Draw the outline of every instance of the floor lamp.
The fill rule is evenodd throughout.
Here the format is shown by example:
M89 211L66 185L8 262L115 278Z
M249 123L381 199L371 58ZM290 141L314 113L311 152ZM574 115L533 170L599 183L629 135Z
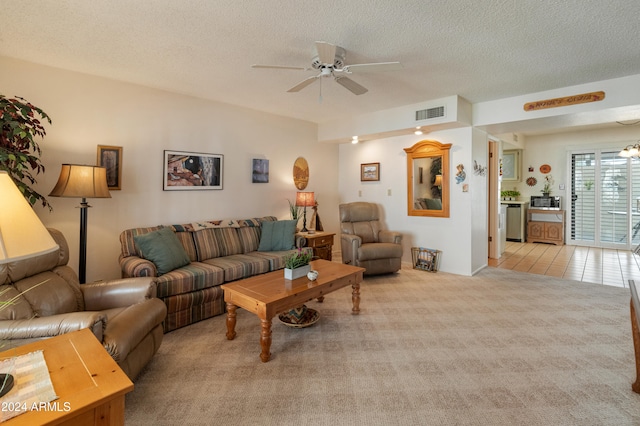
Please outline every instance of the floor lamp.
M2 208L0 208L0 269L7 267L13 262L34 257L52 252L58 249L58 246L7 172L0 171L0 198L2 202ZM0 374L0 397L10 391L13 386L14 380L10 374ZM0 304L0 311L12 301L8 300Z
M111 198L107 185L106 174L106 168L102 167L87 165L63 164L58 181L49 195L55 197L81 198L80 211L80 234L79 267L78 276L81 284L86 283L86 259L87 237L87 211L90 206L87 202L86 198Z
M306 207L312 207L315 205L314 196L314 192L297 192L296 199L296 206L300 207L304 207L303 214L303 227L301 232L308 232L308 229L306 227Z

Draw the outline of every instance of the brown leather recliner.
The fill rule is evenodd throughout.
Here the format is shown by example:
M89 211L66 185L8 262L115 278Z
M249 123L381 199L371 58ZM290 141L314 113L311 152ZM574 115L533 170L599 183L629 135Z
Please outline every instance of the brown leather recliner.
M364 202L356 202L339 205L341 228L341 246L343 263L350 264L365 268L364 275L372 275L396 272L401 269L402 247L402 234L398 232L383 230L379 217L378 208L376 204Z
M130 379L134 379L159 348L163 338L162 323L166 316L166 305L156 297L156 285L153 278L131 278L80 285L76 274L67 264L69 259L68 246L64 236L58 230L48 229L60 248L51 253L27 259L0 265L0 302L11 301L7 304L0 304L0 350L5 350L38 340L85 328L89 328Z

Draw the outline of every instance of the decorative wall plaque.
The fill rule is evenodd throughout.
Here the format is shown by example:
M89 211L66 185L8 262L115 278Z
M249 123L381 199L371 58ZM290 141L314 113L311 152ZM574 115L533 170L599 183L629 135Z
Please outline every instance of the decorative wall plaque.
M306 159L302 157L298 157L294 163L293 172L293 177L295 186L299 190L304 190L307 186L309 178L309 168Z
M559 107L568 106L578 104L600 101L604 100L606 92L600 91L598 92L594 92L570 96L526 103L523 107L525 111L531 111Z

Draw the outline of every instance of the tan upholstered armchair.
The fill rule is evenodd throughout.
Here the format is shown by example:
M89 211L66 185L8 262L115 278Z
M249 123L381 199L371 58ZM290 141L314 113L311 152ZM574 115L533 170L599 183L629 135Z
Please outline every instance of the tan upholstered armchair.
M48 230L60 248L44 255L0 265L0 302L6 302L0 310L0 341L4 350L34 341L85 328L89 328L111 356L131 379L135 378L157 351L163 339L162 323L166 315L166 305L156 297L156 284L153 278L131 278L80 285L75 272L67 265L69 258L67 241L59 231L52 229Z
M339 207L341 227L341 246L343 263L359 266L366 269L365 275L372 275L396 272L401 268L402 248L402 234L382 229L377 205L364 202L353 202L355 203L341 204Z

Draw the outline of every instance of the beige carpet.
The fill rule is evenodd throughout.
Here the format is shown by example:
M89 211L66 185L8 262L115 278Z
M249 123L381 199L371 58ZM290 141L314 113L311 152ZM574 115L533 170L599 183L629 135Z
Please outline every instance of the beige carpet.
M550 277L489 268L473 277L419 271L406 268L396 275L367 278L363 284L360 316L352 316L350 289L346 288L328 295L322 305L313 300L309 305L322 311L320 322L306 329L291 329L274 320L271 362L263 363L259 360L259 323L256 317L239 309L235 341L226 341L224 315L168 333L155 359L135 382L135 390L126 397L126 424L131 425L212 425L216 424L263 425L640 425L640 396L630 391L635 371L629 316L629 289L562 280Z

